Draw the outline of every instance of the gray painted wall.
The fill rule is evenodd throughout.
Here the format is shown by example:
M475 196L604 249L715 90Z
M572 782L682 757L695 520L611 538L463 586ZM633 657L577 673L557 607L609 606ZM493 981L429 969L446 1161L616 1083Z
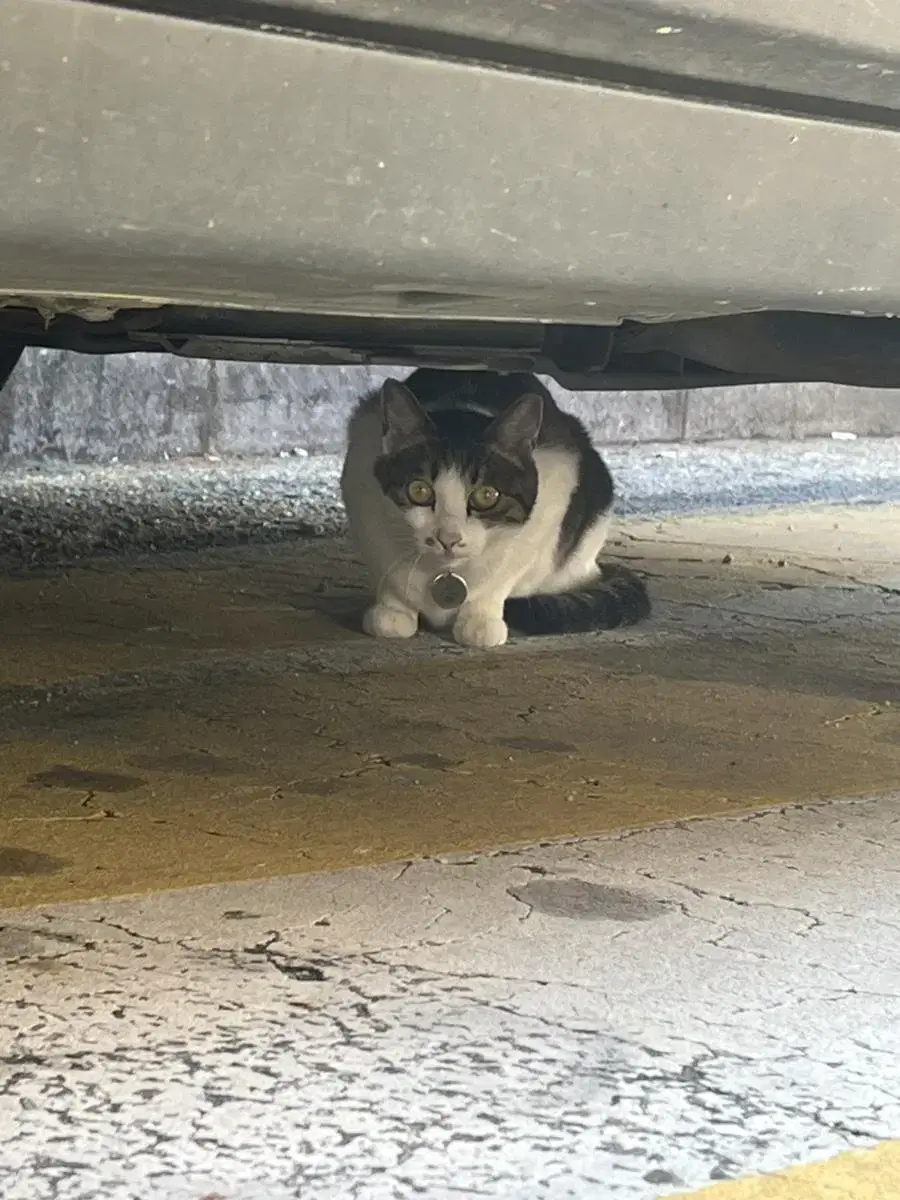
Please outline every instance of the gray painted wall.
M15 461L52 456L76 462L141 461L197 455L271 455L299 449L312 453L340 451L347 414L356 398L392 373L387 369L282 366L184 360L164 355L85 356L35 349L25 354L0 398L0 460ZM566 406L583 418L600 444L653 441L810 437L842 430L864 435L900 434L900 393L817 385L750 387L693 392L607 393L568 393L550 384Z

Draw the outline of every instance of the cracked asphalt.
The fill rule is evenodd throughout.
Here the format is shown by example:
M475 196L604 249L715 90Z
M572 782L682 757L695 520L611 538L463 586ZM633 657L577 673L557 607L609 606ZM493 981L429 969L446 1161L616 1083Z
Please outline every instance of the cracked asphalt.
M896 911L897 795L878 800L824 802L511 851L437 857L403 864L9 915L0 934L6 1008L0 1114L5 1144L0 1172L5 1200L62 1197L276 1200L335 1197L597 1197L648 1200L868 1148L894 1136L900 1123L895 1064L900 1025L900 925ZM786 1178L793 1189L746 1195L862 1196L833 1188L869 1157L831 1162L821 1193L814 1174Z

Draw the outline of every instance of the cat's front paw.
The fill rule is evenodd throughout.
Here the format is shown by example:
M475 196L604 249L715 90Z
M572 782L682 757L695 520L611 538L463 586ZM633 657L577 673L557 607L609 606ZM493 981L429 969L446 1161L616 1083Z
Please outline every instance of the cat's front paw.
M503 645L508 640L508 628L505 622L499 618L477 611L464 612L459 615L453 627L453 637L458 644L469 647L482 648L489 648Z
M363 630L373 637L398 639L409 638L415 635L419 626L417 614L381 604L374 604L366 613L363 619Z

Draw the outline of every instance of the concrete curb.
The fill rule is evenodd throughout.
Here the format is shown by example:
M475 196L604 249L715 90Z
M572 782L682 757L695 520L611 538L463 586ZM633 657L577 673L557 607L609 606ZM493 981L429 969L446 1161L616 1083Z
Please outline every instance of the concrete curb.
M403 375L407 371L356 367L309 367L186 360L164 355L85 356L46 350L27 351L0 397L0 462L53 458L74 462L134 462L207 455L228 456L339 452L343 445L345 422L355 400L390 374ZM583 419L600 445L758 438L790 439L824 436L838 430L862 436L900 435L900 391L857 389L824 384L777 385L691 392L569 393L551 383L564 405Z

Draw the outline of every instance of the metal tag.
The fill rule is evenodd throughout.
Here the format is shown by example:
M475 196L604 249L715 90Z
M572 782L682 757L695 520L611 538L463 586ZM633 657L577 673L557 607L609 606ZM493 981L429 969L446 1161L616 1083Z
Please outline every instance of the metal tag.
M446 610L458 609L464 602L468 594L468 587L463 577L450 571L437 575L432 581L429 589L432 601L439 607Z

